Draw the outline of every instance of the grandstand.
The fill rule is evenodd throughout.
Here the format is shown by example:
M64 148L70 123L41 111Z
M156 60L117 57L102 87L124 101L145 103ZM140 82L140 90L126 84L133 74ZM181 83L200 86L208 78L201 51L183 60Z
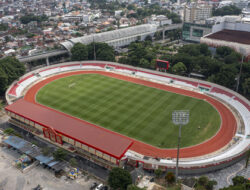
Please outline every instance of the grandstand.
M115 134L107 130L101 132L93 125L64 114L60 114L48 108L34 104L33 99L36 92L33 87L43 82L45 78L52 76L56 76L60 73L67 74L73 71L81 72L85 70L95 72L105 72L117 74L136 80L141 80L154 82L156 86L163 85L167 87L173 87L180 90L184 89L204 98L209 99L222 107L226 104L235 109L231 111L227 105L221 110L223 115L228 115L230 111L240 116L244 130L238 131L235 127L230 128L230 118L228 118L228 123L222 136L211 144L209 140L198 146L183 148L181 152L182 157L179 164L181 173L201 173L219 169L234 163L241 159L247 150L249 150L250 141L249 137L250 133L250 105L249 101L237 93L219 85L207 82L159 72L142 69L110 62L94 61L87 62L72 62L55 65L40 69L28 73L10 86L6 93L6 99L9 104L6 108L6 111L10 117L10 122L19 127L31 132L35 135L48 141L71 151L75 151L105 167L110 168L116 166L122 166L126 163L135 166L142 162L144 168L149 169L154 169L158 168L172 170L175 168L175 156L176 150L169 149L160 149L123 137L125 136ZM94 142L87 137L97 133L96 138L104 138L97 134L104 134L105 139L110 139L107 144ZM77 137L79 130L77 125L82 125L87 129L95 132L86 133L86 137L81 135ZM69 130L58 122L68 123L74 121L73 130ZM224 139L229 130L233 130L229 139ZM23 96L25 96L25 100L15 101ZM220 140L224 142L219 146L215 146L220 144ZM203 146L208 148L199 148ZM28 91L29 97L26 95ZM31 108L26 110L26 107Z
M69 39L69 40L62 43L60 44L70 52L70 49L77 43L89 44L93 42L104 42L114 47L121 47L129 44L137 40L144 40L148 35L153 36L154 34L157 30L157 25L151 24L142 24L144 25L140 25L126 28L122 29L104 32L96 34L89 35L81 37Z

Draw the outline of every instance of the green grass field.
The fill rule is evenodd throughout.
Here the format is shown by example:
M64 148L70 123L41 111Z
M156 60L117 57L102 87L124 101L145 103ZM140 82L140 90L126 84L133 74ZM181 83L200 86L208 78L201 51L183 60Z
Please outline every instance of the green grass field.
M103 127L144 142L162 148L173 148L177 146L178 127L172 124L172 111L177 110L190 110L190 123L182 128L182 132L181 147L186 147L200 143L211 137L216 133L220 126L220 117L217 111L209 104L205 101L152 88L112 78L97 74L83 74L81 75L76 75L59 79L52 82L43 87L37 94L36 99L39 103Z

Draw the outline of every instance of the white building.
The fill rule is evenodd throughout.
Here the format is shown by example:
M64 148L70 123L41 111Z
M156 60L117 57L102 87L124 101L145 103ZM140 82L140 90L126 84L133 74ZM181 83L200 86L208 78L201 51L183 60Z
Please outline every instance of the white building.
M157 15L152 15L151 17L151 21L148 22L151 24L156 24L158 26L170 25L172 24L172 20L167 18L165 15L159 15L155 16Z
M4 54L7 56L13 55L16 51L14 49L10 49L6 51L4 51Z
M226 1L221 1L219 4L218 8L221 8L225 6L233 5L233 2L229 0L224 0Z
M250 24L249 19L248 17L234 16L222 16L224 17L219 16L218 17L214 17L207 19L207 23L213 25L212 29L212 33L214 33L223 30L231 30L244 31L249 32L250 30Z

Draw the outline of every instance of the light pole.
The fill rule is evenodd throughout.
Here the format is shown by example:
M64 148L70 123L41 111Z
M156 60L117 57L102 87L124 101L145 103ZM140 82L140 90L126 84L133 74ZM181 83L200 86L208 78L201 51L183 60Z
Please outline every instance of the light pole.
M237 82L236 91L237 93L238 91L240 80L242 70L242 66L244 58L244 55L242 55L241 63L240 68L239 74L237 78Z
M96 60L96 54L95 45L94 34L93 37L93 49L94 51L93 54L94 52L93 59Z
M177 110L172 113L172 120L174 124L179 126L178 144L177 152L176 167L176 183L178 179L178 172L179 156L179 151L181 136L181 128L182 126L187 124L189 121L189 110Z
M240 70L237 78L236 91L237 92L238 92L240 80L242 69L242 67L244 59L244 55L246 54L246 50L244 48L240 47L240 53L242 57L240 58L242 58L241 61Z

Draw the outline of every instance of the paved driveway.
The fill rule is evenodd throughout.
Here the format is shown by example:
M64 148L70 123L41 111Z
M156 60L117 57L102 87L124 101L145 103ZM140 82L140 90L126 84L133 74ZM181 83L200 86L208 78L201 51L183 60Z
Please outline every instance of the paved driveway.
M91 185L94 181L94 179L85 180L88 178L85 176L73 181L71 180L65 180L65 177L60 178L56 178L52 172L47 169L45 169L41 166L38 166L26 173L23 173L11 165L13 161L20 156L15 150L11 150L6 148L0 147L0 190L30 190L35 187L39 184L46 190L84 190L88 190Z

